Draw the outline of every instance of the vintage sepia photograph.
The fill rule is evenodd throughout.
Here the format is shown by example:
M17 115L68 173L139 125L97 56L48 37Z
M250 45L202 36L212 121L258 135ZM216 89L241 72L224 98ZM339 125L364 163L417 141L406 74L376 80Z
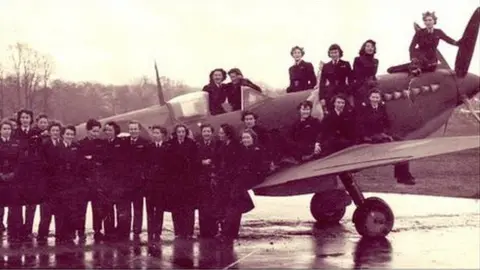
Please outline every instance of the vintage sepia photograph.
M480 269L480 2L476 0L361 0L241 0L0 0L0 269L358 269Z

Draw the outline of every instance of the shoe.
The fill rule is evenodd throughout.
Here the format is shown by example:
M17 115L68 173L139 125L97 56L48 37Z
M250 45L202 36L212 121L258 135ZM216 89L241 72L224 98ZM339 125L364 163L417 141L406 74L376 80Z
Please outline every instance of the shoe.
M416 184L415 179L412 175L409 175L405 177L397 177L397 183L401 184L410 185L414 185Z
M98 232L97 231L94 235L94 240L97 241L102 241L106 238L105 237L102 233Z

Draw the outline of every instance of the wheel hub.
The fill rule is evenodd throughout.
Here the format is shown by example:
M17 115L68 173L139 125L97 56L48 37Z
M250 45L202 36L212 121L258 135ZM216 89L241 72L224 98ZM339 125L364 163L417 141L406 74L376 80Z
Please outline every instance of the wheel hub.
M369 231L376 233L380 233L387 229L386 226L386 219L387 219L384 213L377 211L373 211L368 214L365 222L365 226L367 227Z

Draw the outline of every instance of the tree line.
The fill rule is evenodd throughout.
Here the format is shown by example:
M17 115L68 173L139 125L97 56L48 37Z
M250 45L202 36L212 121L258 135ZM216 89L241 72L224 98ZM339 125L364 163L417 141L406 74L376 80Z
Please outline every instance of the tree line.
M9 47L9 57L0 66L0 118L12 117L15 112L23 108L28 108L37 113L46 113L51 119L55 119L64 123L77 124L84 122L87 118L102 118L158 104L157 87L154 79L144 76L133 80L133 84L123 85L108 85L92 82L75 82L58 79L52 79L55 64L53 58L23 43L17 43ZM160 80L164 90L165 99L168 100L173 97L195 91L201 91L199 87L191 87L180 81L161 76ZM264 84L260 83L265 88L269 88Z

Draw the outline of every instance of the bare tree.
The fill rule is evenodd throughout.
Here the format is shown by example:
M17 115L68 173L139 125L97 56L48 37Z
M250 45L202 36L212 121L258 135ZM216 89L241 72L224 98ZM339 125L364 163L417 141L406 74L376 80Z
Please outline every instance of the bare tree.
M41 60L40 64L42 74L41 78L42 90L43 112L47 114L50 114L50 108L49 106L51 98L53 92L51 88L49 86L49 82L51 75L53 71L53 62L50 56L46 55L42 55L40 59Z
M10 46L12 64L17 86L17 102L19 107L24 107L32 108L34 103L34 93L38 90L42 75L40 70L42 67L42 57L39 52L33 49L26 44L18 43L14 45ZM50 65L46 59L44 67L47 67L48 78L51 72Z
M2 119L4 118L4 114L5 96L5 74L2 66L0 64L0 119Z

